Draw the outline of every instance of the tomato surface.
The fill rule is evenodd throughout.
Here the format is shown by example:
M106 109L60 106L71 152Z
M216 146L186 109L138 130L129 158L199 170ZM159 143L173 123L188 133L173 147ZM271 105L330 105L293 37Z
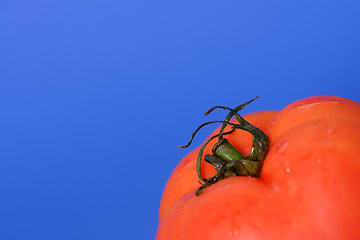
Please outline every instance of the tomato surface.
M199 185L196 170L197 148L181 161L170 177L163 194L160 209L160 219L156 240L171 239L195 239L199 240L224 239L357 239L360 233L360 229L357 225L360 220L360 187L358 180L360 173L360 160L358 152L360 148L360 104L345 98L326 96L317 96L296 101L278 112L273 111L250 114L243 117L262 130L269 137L270 147L262 168L260 177L232 177L221 180L203 190L199 197L194 194ZM232 145L245 155L249 153L252 146L252 136L246 132L237 130L226 137ZM206 178L216 173L211 164L203 163L202 173ZM210 153L212 143L204 151Z

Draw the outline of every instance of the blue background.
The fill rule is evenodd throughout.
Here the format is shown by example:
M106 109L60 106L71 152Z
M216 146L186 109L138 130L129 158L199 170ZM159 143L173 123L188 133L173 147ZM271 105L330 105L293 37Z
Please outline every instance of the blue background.
M216 126L201 131L189 149L178 149L175 145L187 143L192 131L204 121L223 118L225 112L218 110L210 118L202 115L208 108L215 105L234 107L256 96L261 97L244 109L243 113L265 110L281 109L291 102L308 96L324 94L341 96L359 101L360 59L360 1L311 0L287 1L283 0L261 1L228 0L224 1L200 0L193 1L137 0L64 0L60 1L38 0L27 1L0 0L0 240L29 239L39 240L74 239L153 239L156 232L161 195L168 177L181 158L202 141Z

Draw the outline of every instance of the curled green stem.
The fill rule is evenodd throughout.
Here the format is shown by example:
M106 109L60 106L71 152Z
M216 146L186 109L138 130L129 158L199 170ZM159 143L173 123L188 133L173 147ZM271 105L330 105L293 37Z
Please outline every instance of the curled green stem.
M218 108L231 111L225 118L224 121L213 121L202 124L194 131L188 144L180 147L188 147L196 134L201 128L209 124L216 123L222 123L219 133L211 137L206 141L203 144L200 149L196 164L197 174L202 185L195 194L199 195L205 187L209 186L225 178L235 176L246 176L259 177L263 163L269 150L269 140L265 133L248 122L238 114L238 112L258 97L253 99L232 109L227 107L220 106L216 106L208 110L205 115L209 114L214 110ZM249 132L253 137L253 142L251 152L246 158L236 149L223 136L231 133L236 129L243 130ZM211 140L218 137L218 141L214 145L212 149L212 155L205 155L205 161L206 161L214 166L217 172L213 177L206 179L203 178L201 172L201 162L204 150ZM225 129L228 124L232 127L232 131L225 132ZM234 116L238 123L231 123L228 121Z
M178 145L179 148L186 148L190 146L195 136L200 129L205 126L210 124L217 123L223 123L223 121L209 121L211 122L207 122L202 124L193 132L189 141L186 145Z
M233 116L242 109L253 101L257 99L258 97L258 96L245 103L240 105L233 109L227 107L219 106L214 107L207 111L207 115L208 114L214 110L218 108L227 109L225 110L230 110L230 112L226 117L224 121L228 123ZM226 124L224 123L221 128L219 134L219 141L222 137L222 134L226 126ZM237 119L238 121L240 120L238 119ZM238 123L241 124L241 122Z
M201 173L201 162L203 154L203 152L205 148L211 140L212 140L217 137L218 137L219 134L217 134L211 137L206 141L204 143L201 147L198 155L196 167L197 171L197 175L198 175L200 181L204 181L204 180ZM223 135L226 135L231 133L235 131L234 130L233 128L231 131L223 133Z

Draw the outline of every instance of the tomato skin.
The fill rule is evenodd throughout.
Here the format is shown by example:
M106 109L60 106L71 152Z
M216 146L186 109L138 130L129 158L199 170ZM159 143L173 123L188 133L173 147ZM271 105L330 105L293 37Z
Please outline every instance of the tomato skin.
M234 177L220 181L207 189L206 195L196 198L195 191L188 193L175 203L163 217L160 223L156 238L157 240L168 239L212 239L216 240L221 239L322 239L320 230L314 231L315 230L308 231L312 226L312 222L306 221L313 216L303 212L300 208L295 206L299 205L297 201L290 201L281 193L275 194L273 187L265 182L255 178L243 177Z
M357 239L360 233L360 228L357 226L360 220L360 186L357 181L360 174L360 160L358 151L360 150L360 104L349 99L327 96L318 96L299 100L289 105L272 117L271 124L261 127L270 139L270 150L264 162L260 178L234 177L222 180L206 188L202 194L195 196L195 189L184 194L177 200L163 213L158 229L156 239L198 239L299 239ZM244 147L234 145L235 139L228 140L240 151L244 151ZM177 179L183 185L192 185L188 182ZM171 189L172 183L170 183L167 192L177 192ZM183 168L179 168L176 174L182 175ZM193 160L191 153L189 162L196 161L196 153ZM197 180L195 172L191 181ZM167 201L163 196L162 204Z

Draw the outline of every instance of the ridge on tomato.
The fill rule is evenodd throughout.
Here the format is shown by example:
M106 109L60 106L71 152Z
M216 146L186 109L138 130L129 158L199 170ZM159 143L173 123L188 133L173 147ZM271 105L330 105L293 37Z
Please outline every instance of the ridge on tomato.
M196 169L196 162L200 148L196 149L183 159L173 171L165 188L161 202L159 223L156 239L195 239L199 240L218 239L329 239L357 239L360 233L360 229L357 225L360 220L360 187L357 181L360 174L360 159L358 153L360 145L360 104L348 99L330 96L317 96L303 99L290 104L279 112L273 111L255 113L244 116L247 121L264 132L270 140L269 151L263 163L260 177L228 177L206 187L198 197L195 193L200 186ZM237 129L226 137L230 144L244 156L248 155L252 148L252 135ZM209 178L218 172L213 166L202 159L201 177ZM214 138L204 150L204 154L211 154L211 146L217 142ZM225 131L232 127L227 125Z

